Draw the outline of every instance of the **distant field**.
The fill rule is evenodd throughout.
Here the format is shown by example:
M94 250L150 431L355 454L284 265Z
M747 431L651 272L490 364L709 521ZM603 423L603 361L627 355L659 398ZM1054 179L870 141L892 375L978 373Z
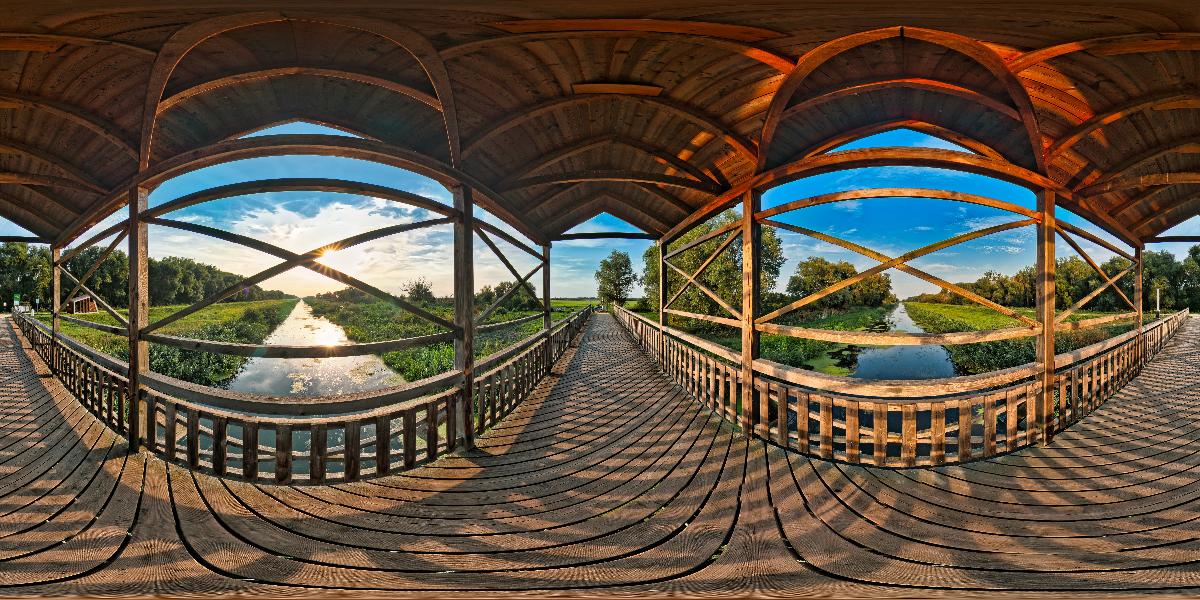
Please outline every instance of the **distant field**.
M287 316L297 303L295 299L226 303L218 303L163 327L158 333L205 340L255 344L261 343ZM156 372L202 385L221 385L234 377L248 359L243 357L218 355L151 344L150 351L151 369ZM67 336L95 349L123 360L128 358L128 338L95 330L84 326L62 321L60 330ZM186 307L184 305L150 307L149 321L154 322ZM102 312L74 316L79 319L116 326L118 322L109 314ZM37 318L48 325L51 320L50 313L37 313ZM120 315L127 315L127 310L119 310Z
M930 333L942 333L985 330L1020 326L1021 322L986 307L914 302L905 302L908 313L917 324ZM1036 357L1033 338L946 346L957 372L962 375L978 374L1021 365L1034 361ZM1123 322L1074 331L1058 332L1055 341L1055 353L1069 352L1129 331L1133 326L1132 322ZM1067 321L1073 321L1110 314L1092 311L1080 311L1072 314ZM1034 313L1033 309L1019 308L1017 312L1032 317Z

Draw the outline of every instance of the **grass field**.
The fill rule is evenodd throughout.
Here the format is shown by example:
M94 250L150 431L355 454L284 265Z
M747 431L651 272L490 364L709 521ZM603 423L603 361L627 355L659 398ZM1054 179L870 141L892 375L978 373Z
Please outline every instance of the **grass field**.
M163 327L158 333L196 339L254 344L261 343L286 317L297 303L295 299L216 304ZM216 386L222 385L234 377L248 359L243 357L229 356L184 350L168 346L150 344L150 364L153 371L195 383ZM84 326L62 321L61 329L64 334L88 346L123 360L128 358L128 338L95 330ZM153 322L176 312L185 306L157 306L150 309L149 320ZM108 313L93 313L75 316L87 321L112 325L119 323ZM50 313L38 313L39 320L50 324ZM123 316L128 313L123 310L119 310Z
M350 340L362 343L391 340L438 333L441 328L385 301L366 301L316 297L306 299L315 315L323 317L342 327ZM380 357L388 367L410 382L452 370L454 363L453 343L445 342L385 353ZM475 338L475 357L483 358L541 331L543 324L540 318L519 325L479 334ZM583 298L582 300L552 300L552 320L558 320L595 302ZM500 309L479 325L507 321L540 314L540 311L512 311ZM441 303L423 308L449 321L453 321L453 306L447 303Z
M905 302L908 313L917 324L930 333L942 333L985 330L1020 326L1021 322L982 306L957 305L913 302ZM1035 360L1036 356L1033 337L1013 340L946 346L957 371L960 375L978 374L1026 364ZM1073 331L1059 332L1055 337L1056 353L1069 352L1129 331L1133 326L1131 321ZM1110 314L1091 311L1080 311L1072 314L1068 322ZM1032 317L1033 309L1016 309L1019 313Z

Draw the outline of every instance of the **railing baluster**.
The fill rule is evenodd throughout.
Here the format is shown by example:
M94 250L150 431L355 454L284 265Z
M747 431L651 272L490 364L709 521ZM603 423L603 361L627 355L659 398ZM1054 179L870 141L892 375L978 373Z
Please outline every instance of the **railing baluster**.
M213 416L213 447L212 468L217 475L224 475L226 471L227 445L227 418L223 416Z
M388 474L390 470L391 440L391 415L383 415L375 418L376 460L376 473L381 475Z
M276 423L276 437L275 444L276 448L275 475L275 482L281 484L287 484L291 482L292 470L292 429L290 425L282 423Z
M345 452L344 463L345 479L350 482L358 480L360 475L360 457L361 453L360 442L361 422L355 420L351 420L346 423L344 436L345 438Z
M846 461L854 463L859 463L859 453L860 430L859 428L859 402L852 400L845 401L845 447Z
M257 480L258 476L259 457L258 452L258 435L259 427L257 422L248 421L243 423L242 428L243 433L242 440L243 445L242 460L243 479L253 482Z
M931 405L930 414L931 422L930 435L931 439L930 462L933 465L940 465L945 463L946 424L945 419L945 403L941 401L934 401Z
M324 483L326 474L327 442L327 424L323 423L313 424L310 433L310 480L314 483Z

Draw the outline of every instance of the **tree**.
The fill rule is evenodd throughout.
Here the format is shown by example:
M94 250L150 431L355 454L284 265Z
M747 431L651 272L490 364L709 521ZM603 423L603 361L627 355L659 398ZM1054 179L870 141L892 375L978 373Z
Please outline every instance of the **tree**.
M50 297L50 280L51 276L48 250L41 246L32 247L24 243L4 243L0 248L0 301L12 305L14 295L19 294L23 304L32 305L37 299L42 307L48 306Z
M793 300L817 293L838 282L857 275L857 270L850 262L842 261L835 263L821 257L812 257L798 263L795 272L789 279L786 289L787 295ZM825 311L836 309L843 309L853 306L864 306L875 307L896 301L896 296L892 293L890 276L885 273L876 273L855 284L837 291L807 306Z
M631 260L628 254L614 249L608 257L602 260L598 269L595 274L595 278L598 284L598 295L601 302L606 303L616 303L623 306L629 296L632 286L638 280L633 270Z
M414 304L421 305L429 305L436 302L436 298L433 293L431 284L427 278L419 277L407 283L402 288L406 299Z
M734 240L705 270L697 279L730 305L740 310L742 289L742 245ZM780 238L773 228L763 227L759 249L760 259L760 279L759 284L764 306L769 306L768 294L775 286L781 267L785 261ZM644 254L644 270L641 279L646 295L646 302L653 307L657 307L660 290L659 253L657 245L651 245ZM701 314L721 315L726 312L716 302L692 286L691 286L670 306L679 310ZM669 259L672 264L689 273L694 273L729 233L701 244ZM742 218L731 210L726 212L691 230L672 242L671 247L680 247ZM668 267L666 298L670 298L687 280ZM694 324L693 328L710 329L715 325L706 322ZM668 322L677 319L669 317Z

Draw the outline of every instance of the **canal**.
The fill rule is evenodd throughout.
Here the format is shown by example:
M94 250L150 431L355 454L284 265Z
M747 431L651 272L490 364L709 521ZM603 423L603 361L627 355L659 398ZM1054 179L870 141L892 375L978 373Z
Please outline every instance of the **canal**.
M280 396L318 396L342 394L383 388L402 384L404 379L389 368L377 355L347 357L317 358L251 358L226 388L233 391ZM315 316L308 305L301 299L285 320L263 342L268 345L331 346L349 343L344 330L339 326L322 317Z
M856 366L851 376L863 379L905 379L914 380L953 377L955 373L953 362L946 348L939 345L931 346L897 346L856 348ZM904 303L897 303L895 307L874 330L913 333L924 333L924 330L907 313Z

